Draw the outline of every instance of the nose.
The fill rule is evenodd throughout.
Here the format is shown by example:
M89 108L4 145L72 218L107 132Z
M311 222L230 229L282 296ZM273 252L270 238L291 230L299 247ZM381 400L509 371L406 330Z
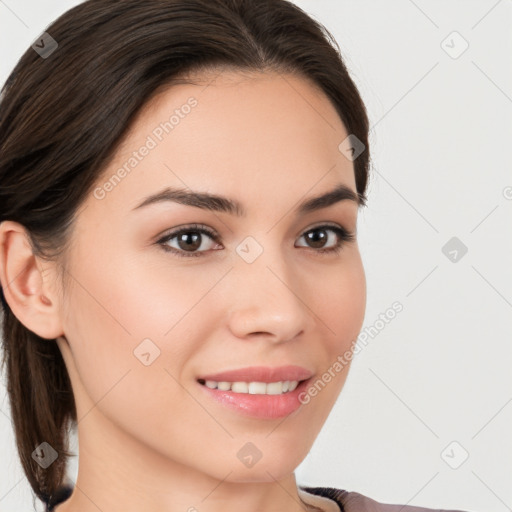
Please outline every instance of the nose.
M311 295L305 289L299 275L283 260L283 256L277 252L272 255L268 249L255 261L250 264L242 260L237 260L226 285L230 289L227 293L229 313L228 324L232 334L241 339L265 338L276 343L292 340L302 334L307 333L313 324L312 312L308 305L308 299Z

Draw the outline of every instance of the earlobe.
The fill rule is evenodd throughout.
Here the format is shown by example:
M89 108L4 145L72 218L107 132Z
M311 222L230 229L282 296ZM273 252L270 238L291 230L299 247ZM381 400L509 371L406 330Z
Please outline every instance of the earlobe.
M58 299L48 281L52 275L47 276L43 270L39 268L39 259L33 254L26 230L21 224L11 221L3 221L0 225L0 281L5 299L13 313L26 328L45 339L54 339L63 333L59 314Z

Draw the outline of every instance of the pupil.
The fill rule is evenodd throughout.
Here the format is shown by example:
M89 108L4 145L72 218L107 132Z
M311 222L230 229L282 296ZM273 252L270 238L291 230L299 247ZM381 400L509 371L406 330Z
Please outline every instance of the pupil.
M308 240L313 243L313 247L322 247L325 242L326 238L325 231L323 230L316 230L308 233Z
M193 250L199 248L201 244L200 241L200 234L195 232L191 232L189 233L183 234L179 236L178 241L181 249L188 250ZM188 245L182 246L181 242L184 242ZM190 240L193 240L191 245Z

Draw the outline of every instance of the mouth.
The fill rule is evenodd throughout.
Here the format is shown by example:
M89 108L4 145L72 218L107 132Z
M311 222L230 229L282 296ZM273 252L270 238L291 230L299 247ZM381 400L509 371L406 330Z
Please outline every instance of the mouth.
M282 392L288 389L293 390L293 386L297 385L302 381L311 377L313 372L301 366L295 365L284 365L279 367L259 366L254 366L224 371L218 373L198 376L198 381L209 387L223 390L227 390L231 389L235 392L251 392L246 390L244 384L248 385L250 384L255 393L261 393L263 388L262 384L271 384L270 388L270 394L278 391ZM278 383L282 384L282 390L279 389ZM234 385L234 389L230 388Z
M312 376L305 379L266 382L256 381L217 381L201 378L197 379L198 385L204 393L207 400L212 400L212 403L244 416L262 420L270 420L282 418L289 415L300 408L304 403L301 399L313 378Z
M296 380L289 380L269 382L249 381L218 381L201 379L197 379L198 383L212 390L229 391L240 394L263 395L280 395L292 392L301 384L309 380L310 379Z

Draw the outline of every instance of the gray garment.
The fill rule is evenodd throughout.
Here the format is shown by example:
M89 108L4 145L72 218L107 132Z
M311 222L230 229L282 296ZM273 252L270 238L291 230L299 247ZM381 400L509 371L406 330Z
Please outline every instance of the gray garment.
M312 487L299 485L298 487L304 491L331 499L337 503L341 512L470 512L468 511L437 509L427 508L409 505L389 504L381 503L359 493L328 487Z

